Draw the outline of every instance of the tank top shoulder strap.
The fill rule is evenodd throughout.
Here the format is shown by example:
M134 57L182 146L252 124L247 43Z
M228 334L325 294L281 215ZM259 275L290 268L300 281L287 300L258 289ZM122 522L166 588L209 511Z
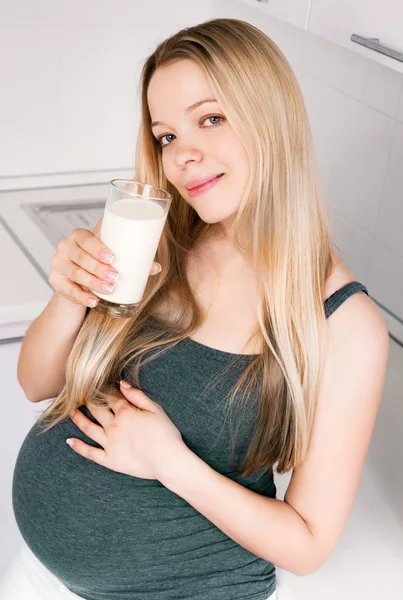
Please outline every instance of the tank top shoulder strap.
M369 296L367 289L364 285L357 281L353 281L348 283L333 293L330 297L326 299L324 305L325 309L325 313L326 319L349 297L353 294L359 291L363 291Z

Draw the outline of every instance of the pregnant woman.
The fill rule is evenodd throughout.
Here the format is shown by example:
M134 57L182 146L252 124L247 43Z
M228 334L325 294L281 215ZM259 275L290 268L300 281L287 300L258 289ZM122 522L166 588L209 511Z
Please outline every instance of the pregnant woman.
M174 196L155 259L163 269L150 279L136 316L117 320L87 308L113 272L96 229L76 229L58 247L48 276L55 293L45 310L31 325L25 337L18 366L18 378L30 402L52 399L25 438L16 461L13 484L13 509L24 543L0 585L0 600L58 600L65 597L92 600L275 600L277 566L301 576L317 570L333 551L345 525L355 497L383 390L389 347L388 333L383 317L366 290L333 250L326 207L318 181L308 120L299 85L284 55L266 35L250 24L236 19L214 19L183 30L162 42L144 63L141 78L141 114L134 179L164 188ZM277 499L273 475L293 471L284 500Z

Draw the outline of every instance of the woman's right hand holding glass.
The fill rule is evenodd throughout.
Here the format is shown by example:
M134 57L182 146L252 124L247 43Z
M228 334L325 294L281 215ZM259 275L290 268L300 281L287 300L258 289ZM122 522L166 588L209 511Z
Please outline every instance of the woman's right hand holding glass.
M74 303L86 306L96 306L98 299L90 290L98 291L103 294L111 293L119 274L111 265L114 258L113 253L100 241L99 237L102 221L101 217L92 233L89 229L76 228L69 235L58 244L56 252L52 258L48 280L53 289ZM155 276L162 268L154 261L150 274Z

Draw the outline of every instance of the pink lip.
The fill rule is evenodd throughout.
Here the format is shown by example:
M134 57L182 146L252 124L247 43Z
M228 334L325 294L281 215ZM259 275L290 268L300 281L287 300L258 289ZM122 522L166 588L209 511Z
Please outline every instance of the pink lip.
M198 187L210 181L216 177L221 174L218 174L215 176L200 177L191 180L184 185L185 189L189 190L195 187Z
M222 178L223 174L219 175L214 178L209 180L201 185L192 188L188 190L189 196L193 197L197 196L203 193L209 189L213 186Z

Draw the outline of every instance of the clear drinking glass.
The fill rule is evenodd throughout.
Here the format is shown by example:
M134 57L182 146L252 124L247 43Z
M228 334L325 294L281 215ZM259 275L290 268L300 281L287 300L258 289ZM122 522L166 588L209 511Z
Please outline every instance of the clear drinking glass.
M100 240L114 253L113 267L120 273L112 293L106 294L91 290L99 299L97 306L92 309L103 314L118 318L127 318L135 314L138 304L141 302L163 229L172 200L171 194L150 184L124 179L115 179L110 182L109 192L106 202L100 233Z

